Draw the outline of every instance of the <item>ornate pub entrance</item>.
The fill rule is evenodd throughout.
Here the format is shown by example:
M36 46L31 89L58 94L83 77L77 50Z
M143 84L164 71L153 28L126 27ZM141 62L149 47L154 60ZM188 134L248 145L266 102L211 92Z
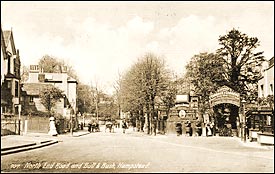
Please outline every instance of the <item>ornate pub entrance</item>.
M215 132L220 134L218 135L223 136L238 136L240 121L239 115L240 101L240 94L234 91L230 88L226 86L222 86L221 88L217 90L217 92L211 95L210 98L210 107L211 109L213 114L212 114L210 119L213 123L214 122L216 130Z

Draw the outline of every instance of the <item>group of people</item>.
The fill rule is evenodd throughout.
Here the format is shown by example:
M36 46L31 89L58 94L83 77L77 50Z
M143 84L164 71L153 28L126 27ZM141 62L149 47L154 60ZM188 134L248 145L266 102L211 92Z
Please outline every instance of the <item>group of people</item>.
M214 123L212 122L207 122L209 123L205 124L206 132L206 136L212 136L213 134L214 127ZM191 136L193 135L193 129L191 125L191 123L188 119L184 124L185 124L185 129L186 135ZM194 127L195 132L195 136L201 136L202 134L202 123L199 121L198 120L195 124L195 129ZM181 122L177 122L175 127L176 129L177 134L178 136L182 134L182 127L183 127Z
M185 123L185 127L186 135L191 136L192 136L193 132L191 125L191 123L188 119ZM183 123L180 122L176 123L176 131L178 136L181 135L182 135L182 124Z
M99 124L97 121L94 120L92 121L88 124L88 131L91 132L96 132L100 131ZM110 121L106 121L105 126L105 133L107 129L108 130L110 131L108 132L114 132L114 128L117 127L119 127L119 123L118 123L114 121L113 122L109 120ZM126 120L124 120L126 119L122 120L122 125L123 133L127 132L126 131L127 128L128 130L128 125Z
M91 132L98 132L99 130L99 126L98 122L97 122L93 120L93 121L88 124L88 131Z

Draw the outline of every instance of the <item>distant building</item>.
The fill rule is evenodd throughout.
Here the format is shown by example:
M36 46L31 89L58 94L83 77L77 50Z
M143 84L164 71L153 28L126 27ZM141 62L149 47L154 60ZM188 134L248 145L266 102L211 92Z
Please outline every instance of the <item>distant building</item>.
M76 90L77 86L77 81L71 77L67 74L67 70L65 66L60 68L62 71L59 73L44 73L42 68L41 70L38 65L31 65L30 68L29 74L29 78L27 82L23 84L23 91L25 91L24 96L25 94L24 101L24 110L26 111L30 110L34 111L36 110L41 111L45 111L45 108L41 105L39 97L39 93L42 89L48 85L52 85L58 88L63 91L64 96L65 97L59 101L56 105L54 109L56 113L58 113L66 117L70 117L70 112L76 113L77 109L77 105L76 100L77 94Z
M262 77L258 82L258 97L267 97L269 95L274 95L274 57L273 57L268 61L264 62L262 72Z
M2 26L1 28L1 117L3 113L4 114L12 114L10 115L18 114L18 110L20 107L20 69L21 64L20 60L19 51L15 46L12 30L4 31L2 31Z

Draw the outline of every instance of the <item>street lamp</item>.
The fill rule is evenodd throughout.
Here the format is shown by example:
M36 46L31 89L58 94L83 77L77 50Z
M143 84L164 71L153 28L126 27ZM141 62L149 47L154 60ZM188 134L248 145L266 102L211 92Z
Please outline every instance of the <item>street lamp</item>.
M246 142L246 138L247 134L246 136L247 130L246 120L247 122L246 118L245 113L245 105L246 101L244 98L241 102L243 105L243 123L242 130L244 130L243 137L244 135L243 139L245 143Z

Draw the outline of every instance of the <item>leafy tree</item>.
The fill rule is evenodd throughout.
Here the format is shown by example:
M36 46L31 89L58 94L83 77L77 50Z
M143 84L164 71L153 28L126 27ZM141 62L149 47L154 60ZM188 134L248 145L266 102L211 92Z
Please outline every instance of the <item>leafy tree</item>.
M219 37L219 43L222 47L217 50L216 54L210 53L202 53L193 57L187 66L187 75L191 80L191 82L195 89L196 93L201 96L200 107L202 112L209 107L208 103L210 94L215 92L218 87L225 85L231 88L241 94L241 98L245 98L246 100L257 97L257 83L261 75L260 71L263 60L264 62L263 52L256 52L256 49L259 45L259 40L255 37L250 37L233 28L232 30L225 35ZM235 128L234 121L235 123L233 116L238 114L238 107L231 105L227 105L230 109L230 121Z
M79 79L75 71L72 66L69 65L65 63L65 61L61 59L59 59L55 57L47 55L44 55L39 61L38 66L39 64L39 67L43 68L43 72L48 73L61 73L62 71L62 66L66 66L67 68L67 72L69 76L79 81Z
M79 83L77 87L77 98L78 108L79 112L83 114L84 113L90 113L94 112L93 103L93 97L91 87L88 85L83 84Z
M219 36L219 43L222 47L216 51L223 57L224 61L224 74L223 72L224 79L223 83L238 92L242 94L243 97L247 96L247 93L252 91L254 92L250 94L257 96L257 92L255 87L261 75L260 71L262 64L264 60L263 51L259 52L256 52L256 48L261 44L257 37L250 37L243 33L233 28L233 29L223 36Z
M209 102L208 104L210 94L215 92L218 88L219 87L223 85L222 83L224 80L223 72L224 72L223 64L225 63L223 59L218 55L213 53L201 53L191 58L191 61L187 64L186 69L185 79L188 81L192 84L194 89L193 89L196 94L200 96L200 100L199 103L201 111L202 112L204 112L208 107L209 109Z
M63 91L58 88L55 87L51 85L49 86L48 86L41 90L39 94L40 100L43 105L47 110L49 113L50 115L52 110L52 109L55 105L57 101L59 101L62 97L63 99Z
M115 119L117 118L116 113L117 107L115 103L114 102L114 98L112 96L102 93L100 95L100 101L98 105L99 109L99 113L100 117L104 117L106 119Z

